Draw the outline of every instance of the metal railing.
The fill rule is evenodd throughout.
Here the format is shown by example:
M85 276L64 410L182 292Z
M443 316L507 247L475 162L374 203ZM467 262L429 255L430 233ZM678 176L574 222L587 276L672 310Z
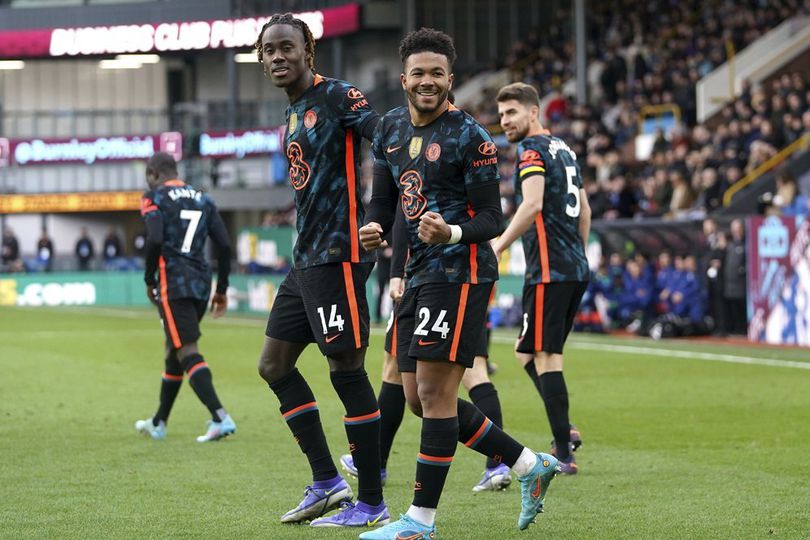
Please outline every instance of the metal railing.
M788 159L795 153L810 147L810 132L805 134L770 158L754 169L728 188L724 194L723 199L723 205L727 208L731 203L734 195L754 182L762 176L776 167Z

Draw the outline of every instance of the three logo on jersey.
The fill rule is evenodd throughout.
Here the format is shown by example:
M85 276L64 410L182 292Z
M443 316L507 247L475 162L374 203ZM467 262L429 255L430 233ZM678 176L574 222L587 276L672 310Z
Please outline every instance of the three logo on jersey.
M295 190L302 190L307 184L311 175L311 169L309 165L303 158L303 150L298 142L293 142L288 145L286 154L289 161L289 174L290 180Z
M408 219L413 220L417 219L423 213L427 206L427 200L421 193L423 183L422 178L418 171L414 170L408 170L401 175L399 181L403 188L401 196L401 204L404 214Z

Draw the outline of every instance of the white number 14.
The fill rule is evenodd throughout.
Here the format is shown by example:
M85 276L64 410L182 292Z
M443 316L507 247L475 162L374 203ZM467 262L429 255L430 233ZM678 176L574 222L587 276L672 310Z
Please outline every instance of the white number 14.
M324 308L320 305L317 309L321 320L324 336L328 333L328 328L337 328L338 331L343 331L344 325L344 318L340 315L337 314L337 304L332 304L329 318L328 327L327 324Z

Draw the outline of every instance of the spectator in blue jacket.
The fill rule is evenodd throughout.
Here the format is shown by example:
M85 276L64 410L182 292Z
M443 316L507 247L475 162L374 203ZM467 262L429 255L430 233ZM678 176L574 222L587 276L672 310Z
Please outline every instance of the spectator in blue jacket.
M641 267L636 259L630 259L626 264L626 271L623 277L622 292L619 301L619 320L622 325L632 325L636 327L630 330L635 331L638 327L632 324L637 321L639 325L649 316L651 303L653 299L653 292L652 287L644 276Z
M689 319L693 321L698 321L702 320L705 314L704 303L702 296L702 291L698 280L696 260L694 256L690 255L683 258L683 268L680 279L675 286L670 297L670 311L677 316Z

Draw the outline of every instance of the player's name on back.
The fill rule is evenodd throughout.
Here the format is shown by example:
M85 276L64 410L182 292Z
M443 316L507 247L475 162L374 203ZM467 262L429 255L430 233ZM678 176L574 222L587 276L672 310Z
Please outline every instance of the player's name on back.
M183 198L193 199L198 202L201 199L202 193L192 188L188 187L178 187L176 188L172 188L168 193L169 197L174 201Z

